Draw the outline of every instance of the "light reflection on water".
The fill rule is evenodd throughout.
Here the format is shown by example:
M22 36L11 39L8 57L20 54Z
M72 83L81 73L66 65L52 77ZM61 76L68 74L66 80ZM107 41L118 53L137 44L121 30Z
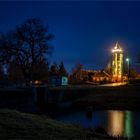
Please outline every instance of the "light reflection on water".
M139 132L138 134L140 127L140 122L139 118L140 114L139 112L126 111L108 110L106 111L94 111L87 114L87 112L83 111L76 112L68 114L63 114L56 116L56 119L60 121L66 122L68 123L79 124L85 127L90 127L94 128L98 126L105 128L108 134L114 136L123 136L131 138L131 137L136 136L140 136ZM134 128L135 126L135 130Z
M133 131L132 112L130 111L107 111L107 131L109 135L115 136L119 136L132 137L134 136Z
M124 123L124 112L122 111L107 111L107 131L109 135L116 136L122 136L123 135L123 131L124 125L123 127Z
M125 116L124 121L125 119L124 132L124 136L129 137L133 137L134 135L134 127L133 114L131 111L125 111Z

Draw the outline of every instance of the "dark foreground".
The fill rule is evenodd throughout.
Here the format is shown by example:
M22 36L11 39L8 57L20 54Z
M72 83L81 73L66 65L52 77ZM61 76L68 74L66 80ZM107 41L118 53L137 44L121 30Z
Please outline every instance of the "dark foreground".
M113 138L108 136L105 131L100 128L92 129L86 129L82 127L77 125L67 124L62 123L51 119L45 116L41 116L30 114L25 113L21 113L17 111L12 110L0 109L0 139L16 139L20 140L27 139L37 139L35 140L46 139L50 140L61 139L61 140L66 139L64 140L70 139L83 140L81 139L94 140L105 140L109 139L113 140L114 139L118 139L123 140L128 138Z
M111 87L98 87L90 86L92 87L85 86L68 89L67 87L63 88L52 88L49 93L51 96L50 101L48 101L49 98L40 106L38 106L37 99L35 99L35 93L28 89L13 90L9 89L0 90L1 94L0 95L0 107L3 108L16 109L20 111L34 113L38 113L41 106L42 114L43 114L49 111L55 114L55 112L59 113L64 112L71 109L82 108L90 109L90 111L96 109L132 109L130 110L140 109L140 93L139 95L140 88L139 84L135 86L129 85L129 86ZM101 128L91 129L87 129L77 125L66 124L53 120L41 115L35 115L17 112L17 111L6 110L0 109L0 139L50 139L91 139L102 140L111 139L115 139L108 136L106 132ZM120 139L127 139L125 138L117 138ZM48 92L46 92L47 97ZM41 102L42 104L42 97Z

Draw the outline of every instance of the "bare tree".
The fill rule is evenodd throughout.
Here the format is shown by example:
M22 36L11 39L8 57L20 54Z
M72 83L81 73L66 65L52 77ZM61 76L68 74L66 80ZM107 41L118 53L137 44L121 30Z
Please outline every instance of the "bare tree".
M49 43L49 42L53 37L53 35L48 32L48 27L43 24L42 20L35 18L31 18L24 22L21 26L17 26L14 32L9 32L6 34L1 34L0 37L0 61L6 63L8 63L12 61L15 61L17 66L20 68L26 81L26 84L28 84L30 80L34 79L36 69L39 69L39 66L40 62L45 61L47 61L47 54L51 54L52 50L52 48Z

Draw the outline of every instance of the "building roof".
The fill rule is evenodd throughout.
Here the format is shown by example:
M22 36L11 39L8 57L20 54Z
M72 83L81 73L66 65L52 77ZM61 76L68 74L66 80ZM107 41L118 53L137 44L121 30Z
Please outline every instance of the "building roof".
M81 72L85 72L87 75L89 73L96 77L110 77L110 75L103 70L97 70L99 71L95 70L81 70Z

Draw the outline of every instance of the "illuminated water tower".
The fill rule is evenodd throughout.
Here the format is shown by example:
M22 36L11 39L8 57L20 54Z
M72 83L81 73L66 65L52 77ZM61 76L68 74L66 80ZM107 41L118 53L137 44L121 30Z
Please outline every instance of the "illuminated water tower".
M118 41L112 50L112 77L114 81L121 81L122 80L123 72L123 51L119 44L118 45Z

